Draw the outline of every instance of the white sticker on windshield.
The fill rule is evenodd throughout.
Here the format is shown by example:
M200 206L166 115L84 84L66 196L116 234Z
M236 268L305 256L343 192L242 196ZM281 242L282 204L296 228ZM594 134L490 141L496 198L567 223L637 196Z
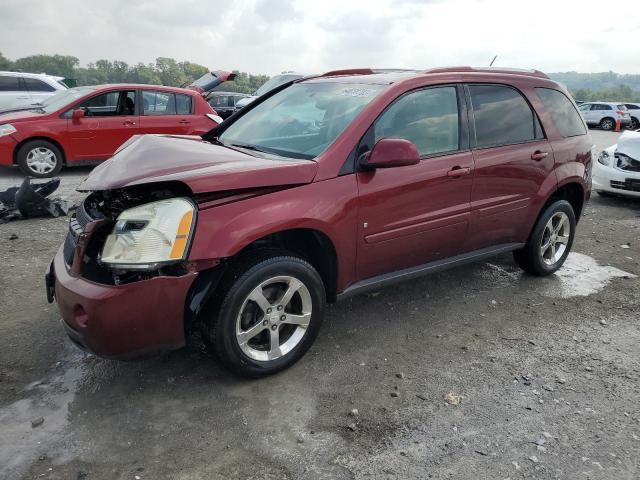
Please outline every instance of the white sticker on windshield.
M358 97L367 97L371 96L374 92L375 91L371 89L359 88L345 88L341 93L341 95L345 96Z

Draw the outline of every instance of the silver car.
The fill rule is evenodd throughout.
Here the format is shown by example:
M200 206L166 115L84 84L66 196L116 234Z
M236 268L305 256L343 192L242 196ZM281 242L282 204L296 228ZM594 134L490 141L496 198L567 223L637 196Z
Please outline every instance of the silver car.
M622 127L630 127L631 123L631 117L625 104L616 102L586 102L579 105L579 110L588 126L598 126L604 130L613 130L619 120Z
M63 83L64 77L55 76L43 74L35 74L29 73L0 71L0 110L17 109L23 107L27 107L33 104L41 102L61 90L67 89L67 86Z

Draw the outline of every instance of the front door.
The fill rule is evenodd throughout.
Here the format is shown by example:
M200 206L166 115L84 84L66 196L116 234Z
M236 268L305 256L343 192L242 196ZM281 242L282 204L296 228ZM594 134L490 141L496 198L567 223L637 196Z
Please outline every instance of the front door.
M422 158L417 165L357 172L359 223L357 261L357 276L359 280L452 256L460 253L466 237L470 213L470 198L473 175L473 159L461 131L467 127L461 120L458 90L457 86L437 86L410 92L397 99L378 119L370 132L372 144L383 138L400 138L410 140L417 146Z
M475 173L471 197L472 221L467 250L473 250L505 244L526 241L532 212L540 201L537 197L544 182L553 179L554 157L553 151L541 128L538 118L520 92L514 88L502 85L468 85L468 92L471 103L471 119L472 145L475 167Z
M68 134L72 150L71 158L76 161L104 160L112 156L118 147L138 132L139 119L135 109L136 90L117 90L97 95L77 105L74 109L84 109L85 117L75 120L69 117L68 124Z

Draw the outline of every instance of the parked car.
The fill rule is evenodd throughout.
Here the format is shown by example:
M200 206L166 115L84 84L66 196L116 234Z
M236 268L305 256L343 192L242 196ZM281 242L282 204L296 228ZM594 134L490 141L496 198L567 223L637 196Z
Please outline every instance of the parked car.
M236 92L225 92L215 91L207 94L207 101L221 118L225 119L235 112L237 102L248 97L250 95Z
M598 126L604 130L614 130L616 123L619 120L622 127L627 127L631 125L631 117L625 104L608 102L585 102L579 106L579 110L588 126Z
M593 176L593 188L600 193L640 198L640 132L630 131L625 131L619 138L617 143L601 152L596 163L594 163Z
M114 157L96 168L79 188L90 193L69 223L69 233L50 266L46 279L48 301L56 300L68 335L78 346L109 358L125 358L184 346L186 332L199 331L227 367L245 376L262 376L288 367L306 352L319 332L327 302L506 252L513 252L516 263L530 274L542 276L555 272L568 257L581 213L591 191L592 140L568 92L541 72L459 67L416 72L378 73L369 69L338 71L297 82L255 100L242 115L234 116L201 137L139 136L122 145Z
M636 130L640 128L640 104L636 103L624 103L629 113L631 118L631 122L629 128L633 130Z
M241 109L247 106L257 98L282 85L288 82L302 78L306 75L292 72L287 72L282 74L272 77L260 87L259 87L257 91L243 99L240 99L236 104L236 111Z
M67 89L67 85L63 83L64 77L54 76L43 74L35 74L29 73L0 71L0 111L18 108L41 102L47 98L62 90Z
M111 157L118 147L134 135L153 133L158 134L199 135L208 131L221 120L203 97L202 93L225 81L231 74L218 72L219 76L207 79L199 84L194 83L190 89L184 89L152 85L122 84L80 87L64 90L28 110L0 114L0 166L17 164L26 175L41 178L55 176L62 167L103 161Z

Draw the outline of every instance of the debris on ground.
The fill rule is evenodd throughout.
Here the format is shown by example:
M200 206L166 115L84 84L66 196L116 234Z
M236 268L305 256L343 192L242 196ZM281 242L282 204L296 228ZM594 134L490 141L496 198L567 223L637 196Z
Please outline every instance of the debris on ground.
M452 392L450 392L443 396L445 401L446 402L451 405L459 405L464 397L460 395L457 395Z
M38 217L53 217L66 216L71 208L69 202L59 198L47 198L60 186L60 178L55 178L43 183L35 184L31 184L30 179L26 177L20 187L11 187L6 190L0 192L0 223L5 223L9 221L20 219Z
M31 427L34 428L35 428L43 424L44 423L44 419L42 416L31 421Z

